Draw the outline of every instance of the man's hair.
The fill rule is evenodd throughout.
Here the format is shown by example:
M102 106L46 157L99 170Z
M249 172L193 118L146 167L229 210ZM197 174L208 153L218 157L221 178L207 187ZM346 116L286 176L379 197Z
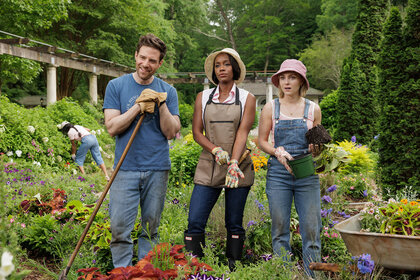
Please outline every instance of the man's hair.
M233 80L238 80L241 74L241 70L238 63L234 57L227 53L226 54L228 55L230 63L232 67L233 73ZM217 84L219 84L219 81L215 73L214 64L213 66L213 70L212 77L213 81Z
M147 46L153 48L154 48L160 51L160 61L165 57L166 53L166 46L164 42L156 36L153 34L148 34L140 37L138 43L136 51L139 52L140 48L143 46Z

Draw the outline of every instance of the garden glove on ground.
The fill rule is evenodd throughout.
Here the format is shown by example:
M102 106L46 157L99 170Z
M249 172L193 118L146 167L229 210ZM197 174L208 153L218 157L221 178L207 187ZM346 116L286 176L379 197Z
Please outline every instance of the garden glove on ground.
M244 174L243 173L240 169L238 165L238 161L236 160L231 160L230 159L226 177L225 184L228 188L238 188L239 178L244 178Z
M147 88L141 92L140 96L136 99L136 103L139 104L139 105L141 109L140 114L147 112L148 113L154 113L155 106L155 102L159 108L166 100L167 96L167 92L157 92L149 88Z
M211 152L215 157L216 162L220 165L222 165L228 163L230 159L229 156L228 152L224 151L221 147L215 147Z

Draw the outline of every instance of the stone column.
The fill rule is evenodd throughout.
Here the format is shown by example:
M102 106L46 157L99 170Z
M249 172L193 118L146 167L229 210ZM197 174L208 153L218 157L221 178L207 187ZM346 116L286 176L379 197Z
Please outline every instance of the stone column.
M56 67L53 65L49 65L47 68L47 106L53 104L57 101L57 87L56 82L57 84L56 73Z
M204 85L204 90L210 89L209 88L210 84L208 78L205 78L204 80L203 87Z
M94 105L97 105L98 101L97 77L98 75L94 73L90 73L89 76L89 87L90 103Z
M271 82L271 78L267 78L266 96L266 103L270 103L273 99L273 84Z

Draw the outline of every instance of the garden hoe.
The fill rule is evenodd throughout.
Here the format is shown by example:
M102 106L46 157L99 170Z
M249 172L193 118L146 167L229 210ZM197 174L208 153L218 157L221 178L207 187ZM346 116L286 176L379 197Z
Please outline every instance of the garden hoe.
M95 217L109 190L112 183L118 172L135 137L146 114L142 114L132 134L114 171L104 190L95 207L80 238L70 258L66 267L60 274L58 280L67 280L67 275L74 260L78 252L89 229L92 224Z

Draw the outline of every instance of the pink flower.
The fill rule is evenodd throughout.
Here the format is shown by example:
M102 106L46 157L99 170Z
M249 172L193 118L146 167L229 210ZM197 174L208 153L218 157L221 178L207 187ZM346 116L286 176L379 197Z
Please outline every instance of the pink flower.
M334 232L334 234L333 232L331 236L334 238L338 238L338 234Z
M24 228L26 228L26 225L23 223L21 223L21 227Z
M351 186L350 189L353 190L354 190L354 186Z
M12 217L10 220L10 223L13 223L15 221Z

